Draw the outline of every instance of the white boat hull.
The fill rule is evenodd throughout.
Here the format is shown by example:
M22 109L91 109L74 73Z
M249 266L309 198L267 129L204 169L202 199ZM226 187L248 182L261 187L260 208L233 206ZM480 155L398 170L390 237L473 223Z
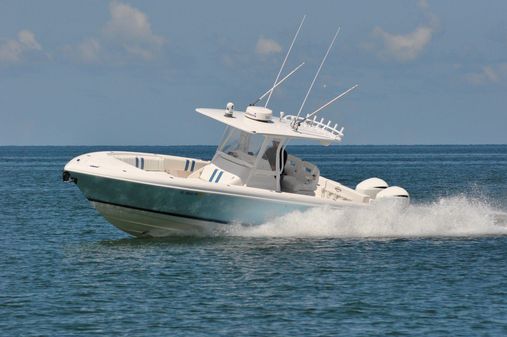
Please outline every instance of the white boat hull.
M97 152L83 155L75 158L66 165L64 171L64 180L74 182L103 217L123 231L138 237L158 237L176 235L194 235L211 233L227 224L259 225L294 211L304 211L310 208L326 206L334 208L357 207L369 206L369 198L344 186L321 177L319 181L318 190L312 194L297 194L244 186L236 186L187 177L198 166L204 166L206 162L188 158L136 153ZM164 160L179 161L182 170L169 171L160 169L149 171L145 166L154 164L146 159L155 156ZM134 158L133 165L116 158L120 156Z

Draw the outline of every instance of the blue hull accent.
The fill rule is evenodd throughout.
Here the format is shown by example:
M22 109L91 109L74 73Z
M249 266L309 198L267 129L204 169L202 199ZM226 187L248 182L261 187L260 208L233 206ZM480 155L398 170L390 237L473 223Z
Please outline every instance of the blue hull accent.
M262 224L269 220L296 210L304 211L312 206L292 204L275 200L262 199L208 192L189 191L168 186L158 186L94 176L85 174L74 173L72 174L77 180L77 184L88 200L138 210L203 221L217 223L236 223L254 225Z

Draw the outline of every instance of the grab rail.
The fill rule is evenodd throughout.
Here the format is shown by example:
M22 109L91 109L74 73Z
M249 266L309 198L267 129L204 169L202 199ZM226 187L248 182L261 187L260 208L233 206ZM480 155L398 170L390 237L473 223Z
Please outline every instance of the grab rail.
M319 122L317 119L317 116L315 116L311 119L306 119L303 117L299 117L292 115L287 115L283 117L283 119L292 123L296 121L301 123L300 127L306 128L329 136L336 139L341 139L344 135L343 133L344 127L338 130L338 123L331 127L331 119L326 124L324 118L321 118Z

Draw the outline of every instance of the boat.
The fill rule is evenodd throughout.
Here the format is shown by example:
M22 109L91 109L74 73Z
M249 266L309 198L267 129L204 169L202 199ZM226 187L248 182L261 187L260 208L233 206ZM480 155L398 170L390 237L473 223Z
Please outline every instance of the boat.
M195 235L210 233L231 224L255 226L295 211L304 211L317 207L327 207L337 209L371 207L380 203L400 205L404 207L410 203L409 193L401 187L389 186L384 180L375 177L364 180L352 188L322 176L317 166L287 152L288 142L295 140L317 143L326 146L340 142L344 135L344 128L317 116L318 112L357 87L357 85L342 93L312 113L301 115L302 108L339 31L335 35L326 53L297 115L292 115L281 112L276 117L268 106L269 99L276 88L299 68L301 64L280 81L280 75L304 19L303 19L273 85L268 91L243 111L236 110L232 102L227 103L224 108L198 108L195 112L225 125L225 132L211 160L160 154L118 151L105 151L82 154L69 161L63 169L63 181L75 183L84 195L104 218L121 230L136 237L161 237L177 235ZM260 101L268 96L264 106L255 105Z

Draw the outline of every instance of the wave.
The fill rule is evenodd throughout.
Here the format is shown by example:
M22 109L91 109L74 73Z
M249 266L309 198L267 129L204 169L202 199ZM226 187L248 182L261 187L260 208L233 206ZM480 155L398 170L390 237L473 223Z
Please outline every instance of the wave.
M380 205L367 208L339 210L328 208L314 208L304 212L293 212L258 226L230 225L220 233L229 236L258 237L302 237L351 238L394 238L427 237L461 237L499 235L507 235L507 213L499 210L486 200L463 196L442 198L434 202L422 204L413 204L404 209L393 207L384 207Z

